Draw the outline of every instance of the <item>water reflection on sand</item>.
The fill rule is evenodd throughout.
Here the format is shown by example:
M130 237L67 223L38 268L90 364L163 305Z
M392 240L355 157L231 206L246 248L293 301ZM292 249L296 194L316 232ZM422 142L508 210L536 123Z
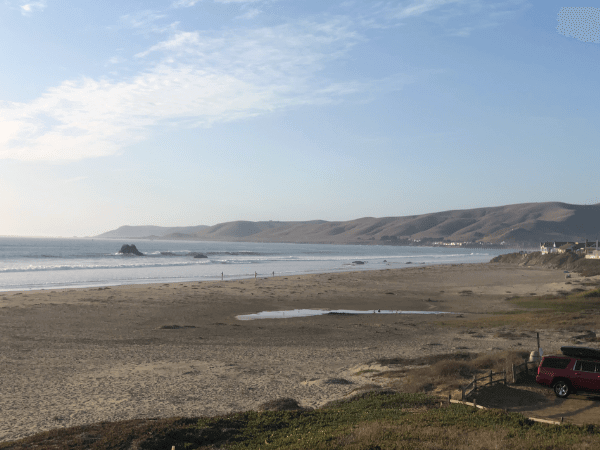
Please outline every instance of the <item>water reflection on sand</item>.
M241 315L235 316L239 320L270 319L305 317L333 314L347 314L351 315L362 314L423 314L427 315L436 314L458 314L456 313L433 311L414 311L392 310L352 310L340 309L336 310L316 309L294 309L296 310L276 311L263 311L255 314Z

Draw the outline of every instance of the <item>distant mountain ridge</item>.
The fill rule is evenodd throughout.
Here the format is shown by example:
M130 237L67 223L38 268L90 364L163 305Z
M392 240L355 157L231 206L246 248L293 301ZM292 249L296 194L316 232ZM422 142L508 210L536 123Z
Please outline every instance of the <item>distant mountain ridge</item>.
M496 207L456 210L410 216L376 218L368 217L347 221L332 222L321 220L288 222L270 221L233 221L210 226L201 225L189 227L126 226L95 236L99 238L144 238L219 241L274 242L341 244L394 244L446 242L481 242L490 244L521 245L537 245L542 241L579 241L585 239L596 240L600 235L600 204L588 205L578 205L555 202L517 204Z
M184 234L193 234L204 229L209 227L205 225L198 225L200 226L180 227L171 227L149 226L122 226L117 229L102 234L94 237L101 238L139 238L147 236L163 236L169 234L181 233Z

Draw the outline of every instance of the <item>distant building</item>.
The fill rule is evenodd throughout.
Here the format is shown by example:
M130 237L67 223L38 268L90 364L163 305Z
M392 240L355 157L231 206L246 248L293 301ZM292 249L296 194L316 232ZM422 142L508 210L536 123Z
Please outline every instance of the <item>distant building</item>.
M583 251L585 248L585 243L573 242L575 243L567 243L557 248L557 253L572 253L580 251Z
M588 242L586 238L585 254L585 258L590 259L600 259L600 250L598 240L594 242Z
M586 239L585 242L561 242L557 241L551 242L544 242L540 243L540 250L542 254L563 253L572 253L572 252L585 254L585 257L589 259L600 259L600 248L597 241L591 242Z
M557 253L559 248L565 245L570 244L569 242L558 242L554 241L556 242L546 242L540 243L540 249L542 254ZM570 243L573 244L575 243Z

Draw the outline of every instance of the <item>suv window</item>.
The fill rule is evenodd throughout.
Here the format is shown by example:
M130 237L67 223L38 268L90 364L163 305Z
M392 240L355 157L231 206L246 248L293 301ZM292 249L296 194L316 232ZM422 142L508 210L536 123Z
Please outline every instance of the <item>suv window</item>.
M577 361L575 364L574 369L575 371L596 372L600 372L600 364L588 361Z
M542 365L542 367L548 368L559 369L566 369L566 368L571 360L570 358L544 358ZM580 369L574 369L577 370L582 370Z

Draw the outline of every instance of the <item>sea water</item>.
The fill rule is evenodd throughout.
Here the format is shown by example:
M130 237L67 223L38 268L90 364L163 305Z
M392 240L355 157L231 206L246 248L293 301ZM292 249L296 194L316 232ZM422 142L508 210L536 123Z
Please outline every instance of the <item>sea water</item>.
M85 287L148 283L237 279L259 277L370 270L410 267L416 265L471 263L487 262L496 255L513 251L509 249L499 250L433 247L405 247L401 246L258 243L146 240L26 238L0 237L0 291L5 291ZM125 243L134 244L145 256L122 255L117 252ZM197 259L188 254L194 252L204 253L208 258ZM365 264L352 264L360 260Z
M303 317L309 317L332 314L349 315L380 314L415 315L431 315L454 314L460 314L456 313L437 311L416 311L394 310L349 310L345 309L333 310L311 309L294 309L296 310L276 311L263 311L255 314L241 315L236 316L236 319L241 320L272 319L279 319Z

